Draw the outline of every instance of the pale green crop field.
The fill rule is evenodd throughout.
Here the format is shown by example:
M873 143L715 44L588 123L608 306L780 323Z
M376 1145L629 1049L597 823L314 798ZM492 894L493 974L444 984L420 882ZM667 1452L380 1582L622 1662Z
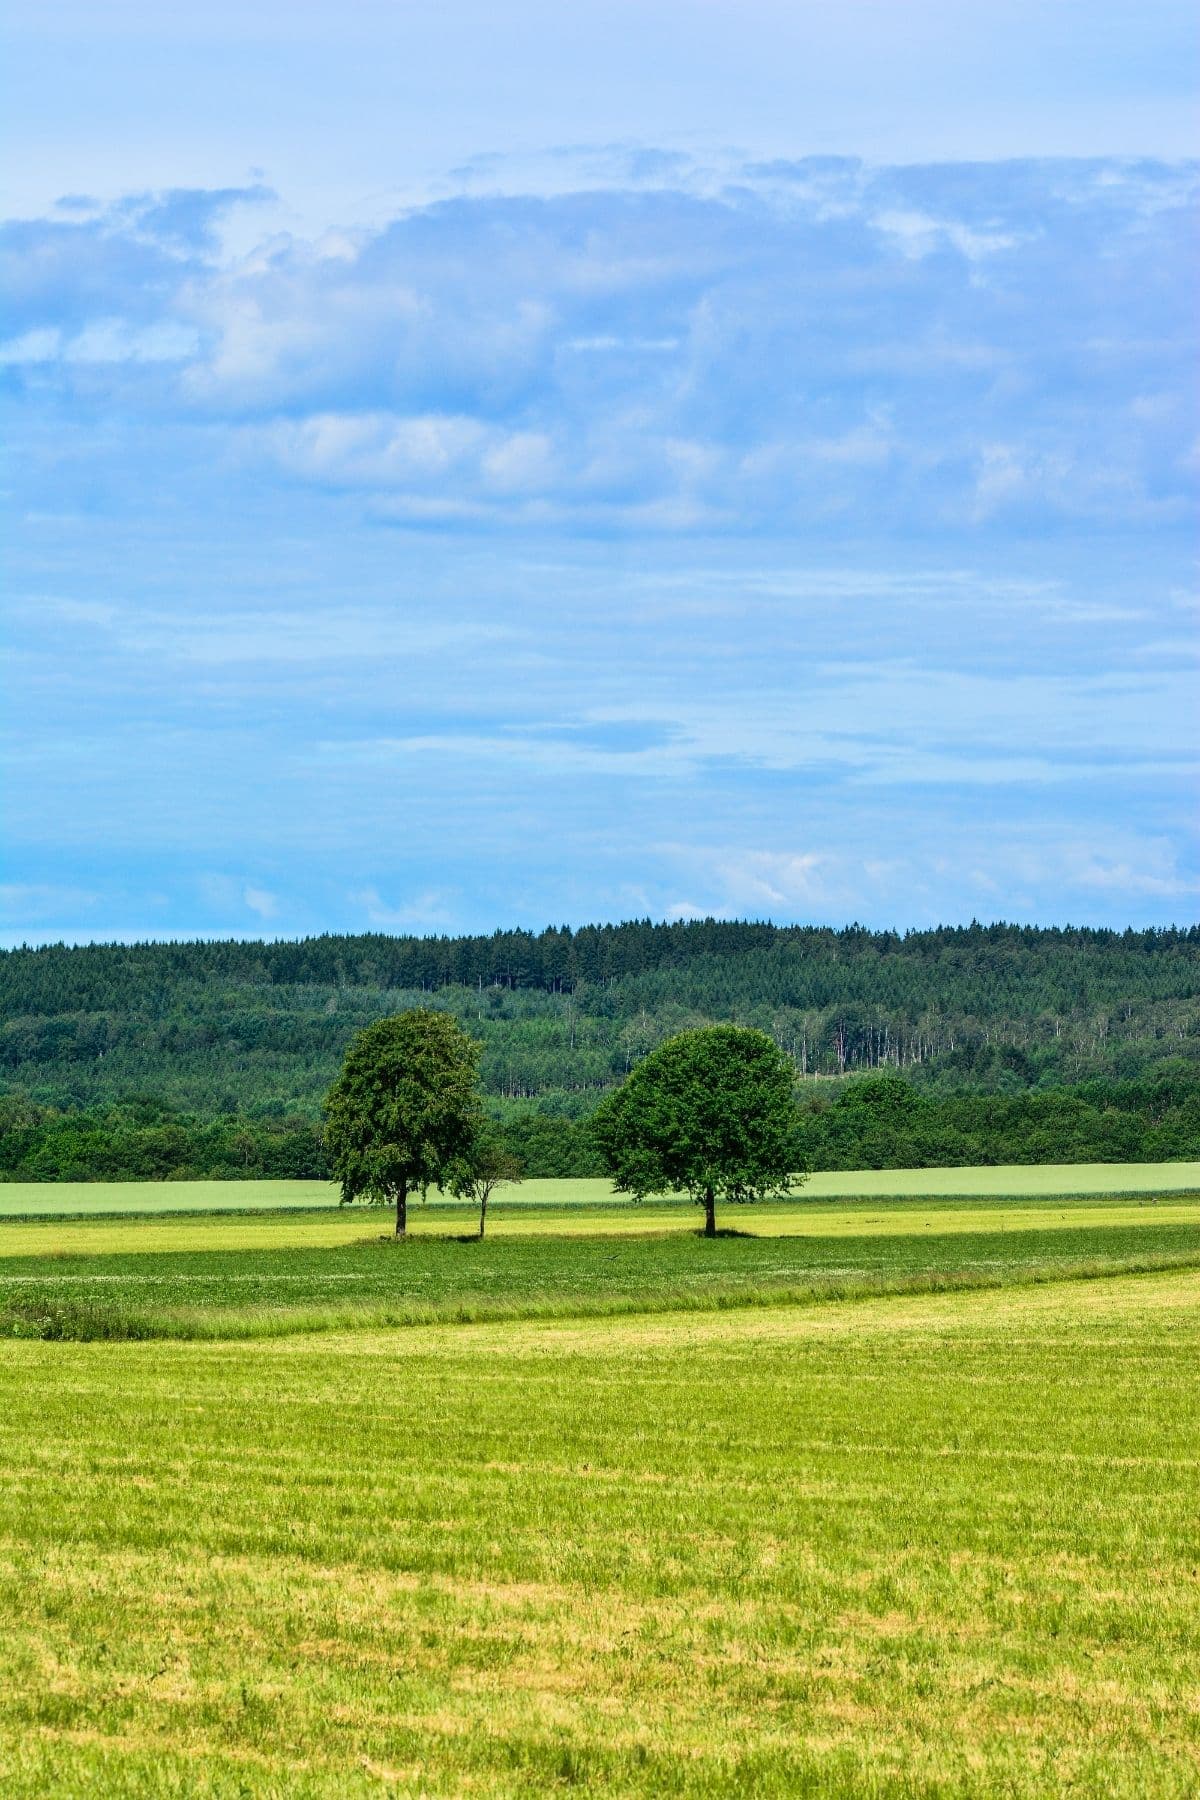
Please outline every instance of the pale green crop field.
M668 1316L425 1327L237 1343L0 1342L0 1793L15 1800L44 1796L521 1796L563 1791L609 1795L870 1796L874 1800L1186 1800L1200 1791L1200 1273L1193 1270L997 1290Z
M807 1189L797 1202L723 1208L718 1221L747 1237L833 1239L978 1236L999 1233L1094 1231L1200 1225L1200 1192L1157 1192L1133 1198L988 1200L963 1202L810 1200ZM0 1221L0 1272L7 1259L41 1257L54 1265L69 1257L148 1256L154 1253L251 1252L353 1248L391 1235L391 1214L384 1209L336 1208L304 1211L80 1216L15 1218ZM554 1240L645 1237L696 1232L700 1210L680 1203L613 1201L607 1208L541 1206L532 1211L507 1203L503 1194L489 1206L488 1239L539 1237ZM410 1237L441 1239L470 1230L478 1218L473 1208L429 1205L409 1209Z
M805 1199L881 1198L1076 1197L1200 1191L1200 1161L1149 1164L1001 1165L985 1167L824 1173L811 1175L800 1190ZM0 1218L52 1214L64 1216L128 1212L232 1211L323 1208L337 1205L338 1189L332 1184L315 1181L170 1181L166 1182L0 1183ZM529 1180L497 1197L502 1206L564 1206L626 1204L603 1179ZM435 1193L429 1204L441 1203Z

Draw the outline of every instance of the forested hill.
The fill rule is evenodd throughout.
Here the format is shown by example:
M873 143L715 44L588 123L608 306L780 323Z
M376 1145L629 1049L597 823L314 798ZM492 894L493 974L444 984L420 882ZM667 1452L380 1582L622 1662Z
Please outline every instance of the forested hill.
M985 999L994 1010L1021 1012L1147 997L1192 997L1200 967L1200 926L1136 931L1020 927L1001 923L898 933L709 919L674 923L636 922L459 937L322 936L296 941L210 941L47 947L0 952L0 989L7 1011L50 1012L120 1010L127 999L145 1008L181 984L429 991L452 986L566 993L659 973L694 979L699 964L710 983L718 966L727 966L729 988L796 1006L885 997L895 1003L946 998L977 1012Z
M982 926L898 935L709 921L456 938L322 937L296 943L210 942L23 949L0 954L0 1179L324 1174L320 1127L321 1101L353 1032L372 1019L417 1003L448 1008L483 1042L482 1075L491 1108L530 1175L582 1175L598 1169L585 1121L601 1094L662 1038L686 1026L731 1019L766 1029L794 1059L807 1121L798 1157L816 1167L909 1166L926 1162L1139 1160L1200 1155L1200 928L1133 933Z
M351 1033L368 1020L422 1001L451 1009L484 1043L483 1082L496 1099L532 1101L558 1115L578 1116L648 1048L682 1026L727 1018L758 1025L778 1039L803 1077L835 1077L883 1067L900 1071L920 1084L1010 1091L1100 1077L1139 1078L1171 1058L1200 1063L1200 927L1124 933L976 925L903 934L709 921L631 924L457 938L325 937L277 943L223 941L21 949L0 953L0 1083L60 1109L150 1097L195 1113L314 1117Z

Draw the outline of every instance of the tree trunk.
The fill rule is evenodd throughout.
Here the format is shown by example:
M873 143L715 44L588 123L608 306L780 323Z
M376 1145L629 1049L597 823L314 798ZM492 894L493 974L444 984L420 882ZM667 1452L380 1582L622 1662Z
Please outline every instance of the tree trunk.
M407 1186L407 1182L402 1181L397 1190L396 1203L396 1221L395 1234L398 1239L406 1236Z
M480 1215L479 1238L482 1242L485 1234L486 1213L488 1200L488 1195L485 1190L481 1195L480 1202Z
M704 1197L705 1215L704 1236L712 1238L716 1236L715 1211L715 1198L713 1189L710 1185L705 1191Z

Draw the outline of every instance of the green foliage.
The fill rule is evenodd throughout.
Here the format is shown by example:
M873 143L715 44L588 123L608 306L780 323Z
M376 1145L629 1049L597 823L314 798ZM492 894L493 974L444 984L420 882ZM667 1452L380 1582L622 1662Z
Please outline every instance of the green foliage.
M943 1092L889 1076L862 1076L844 1083L804 1086L795 1168L817 1170L887 1169L1020 1163L1183 1161L1200 1155L1200 1072L1185 1064L1164 1065L1156 1076L1134 1081L1094 1081L1073 1087L996 1094L974 1090ZM61 1113L14 1095L0 1098L0 1182L213 1179L330 1179L330 1164L318 1125L304 1118L264 1119L232 1114L208 1120L145 1103ZM505 1109L496 1132L529 1178L568 1179L603 1175L605 1166L586 1119L555 1116L528 1101ZM879 1104L880 1085L893 1102Z
M598 1110L593 1120L594 1135L615 1187L640 1199L666 1191L683 1192L706 1207L706 1235L715 1232L715 1202L759 1200L787 1190L794 1180L797 1118L791 1064L764 1033L733 1026L715 1026L679 1033L644 1058Z
M801 1166L825 1170L1042 1163L1188 1160L1200 1150L1200 1073L1181 1064L1138 1082L1095 1081L1072 1088L1002 1094L971 1091L945 1094L921 1088L895 1075L867 1076L846 1084L831 1103L816 1095L806 1101L800 1133Z
M698 921L461 939L321 938L292 944L228 943L49 947L0 953L0 1084L62 1112L121 1104L146 1095L185 1115L319 1118L320 1104L354 1032L379 1017L421 1005L450 1013L483 1044L479 1076L495 1117L535 1107L551 1118L578 1119L648 1050L679 1030L710 1023L735 1023L767 1031L808 1081L895 1069L925 1087L1003 1091L1142 1077L1170 1057L1200 1063L1200 929L1118 933L992 926L898 934Z
M416 1009L369 1025L350 1043L342 1071L327 1096L325 1139L334 1173L346 1204L360 1198L397 1204L397 1234L403 1234L408 1193L448 1179L472 1159L484 1119L476 1085L479 1048L446 1013Z

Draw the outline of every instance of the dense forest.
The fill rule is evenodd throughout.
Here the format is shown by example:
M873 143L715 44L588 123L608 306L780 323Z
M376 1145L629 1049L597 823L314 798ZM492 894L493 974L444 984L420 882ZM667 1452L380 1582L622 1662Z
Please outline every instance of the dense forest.
M793 1060L805 1115L804 1159L814 1168L982 1161L1129 1159L1200 1154L1200 927L1125 933L990 925L896 934L704 920L655 926L649 922L460 938L322 937L292 943L208 942L19 949L0 953L0 1178L322 1173L320 1104L352 1033L369 1020L417 1003L447 1008L483 1042L482 1076L492 1110L531 1174L588 1173L595 1164L585 1122L602 1093L663 1038L687 1026L726 1019L766 1029Z

